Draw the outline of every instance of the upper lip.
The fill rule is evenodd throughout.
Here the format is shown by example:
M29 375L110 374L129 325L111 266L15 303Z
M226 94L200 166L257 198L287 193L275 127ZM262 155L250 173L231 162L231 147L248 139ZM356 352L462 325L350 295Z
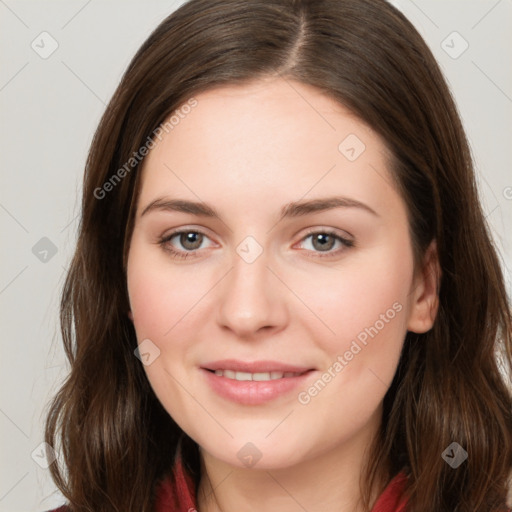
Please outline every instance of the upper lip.
M225 359L206 363L201 366L202 368L213 371L218 370L230 370L249 373L280 372L287 372L302 373L314 369L310 367L292 365L276 361L266 360L248 362L232 359Z

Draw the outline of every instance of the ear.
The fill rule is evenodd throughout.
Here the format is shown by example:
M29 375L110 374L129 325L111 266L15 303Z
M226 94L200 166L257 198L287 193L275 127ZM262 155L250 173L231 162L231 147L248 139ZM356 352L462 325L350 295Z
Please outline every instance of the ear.
M441 271L436 241L433 240L425 253L422 266L416 273L411 293L411 307L407 329L416 333L422 333L426 332L432 328L437 314L439 303L439 297L438 295L441 277Z
M133 324L133 315L131 311L132 310L128 311L127 315L132 322Z

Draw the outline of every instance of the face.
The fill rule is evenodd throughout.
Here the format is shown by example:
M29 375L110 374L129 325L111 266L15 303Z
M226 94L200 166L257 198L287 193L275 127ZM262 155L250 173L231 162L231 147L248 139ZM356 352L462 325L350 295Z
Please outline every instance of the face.
M234 466L247 466L256 461L261 468L284 468L352 443L379 425L382 400L394 376L407 329L422 333L432 325L432 302L423 272L415 268L405 205L393 184L383 139L346 109L310 86L275 78L240 86L225 86L197 95L197 103L153 148L144 161L140 194L128 257L127 274L130 310L148 379L159 400L181 428L211 456Z

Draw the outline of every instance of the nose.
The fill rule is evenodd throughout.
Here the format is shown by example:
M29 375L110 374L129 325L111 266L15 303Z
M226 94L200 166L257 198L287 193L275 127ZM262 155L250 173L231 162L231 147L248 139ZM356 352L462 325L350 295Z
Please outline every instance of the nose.
M219 294L218 323L223 329L228 329L241 339L252 339L259 336L263 333L278 332L284 328L288 320L288 313L286 305L286 288L276 276L264 251L255 261L251 262L246 261L237 254L234 254L232 269L220 284Z

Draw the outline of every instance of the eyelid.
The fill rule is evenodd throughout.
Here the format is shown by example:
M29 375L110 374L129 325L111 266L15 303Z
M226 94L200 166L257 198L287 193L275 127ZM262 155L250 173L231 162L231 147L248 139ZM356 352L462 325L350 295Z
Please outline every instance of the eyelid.
M329 258L333 259L339 257L347 250L355 246L355 241L354 236L345 231L348 237L341 234L336 228L326 227L312 227L314 228L309 228L305 234L300 237L298 244L302 243L313 234L323 234L331 236L341 243L341 247L335 250L323 251L317 251L305 250L312 254L311 258Z
M161 235L158 239L159 243L165 242L169 241L176 236L185 233L197 233L202 235L207 238L211 241L212 240L208 233L200 228L193 227L189 227L185 226L186 227L176 228L175 230L171 230L168 234ZM194 251L186 251L189 252L198 252L198 250Z
M347 231L336 228L325 226L315 226L307 229L305 234L301 238L301 240L310 235L314 233L328 233L333 235L338 236L343 239L349 241L354 241L354 236Z

